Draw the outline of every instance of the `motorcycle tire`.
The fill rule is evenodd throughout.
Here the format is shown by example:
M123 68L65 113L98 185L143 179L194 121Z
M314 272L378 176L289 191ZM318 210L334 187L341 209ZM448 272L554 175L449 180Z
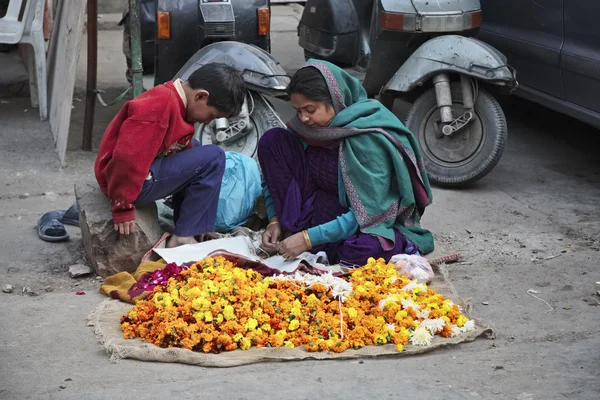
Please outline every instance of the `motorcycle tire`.
M274 128L285 128L285 125L270 102L260 93L253 91L248 91L249 95L254 99L254 109L250 116L251 122L254 128L243 136L230 143L217 143L214 132L211 126L207 126L203 124L197 124L194 137L203 145L210 144L216 144L225 151L233 151L242 153L258 160L258 144L263 134L268 130Z
M440 117L434 89L430 89L424 93L415 101L406 118L406 127L417 137L423 156L425 167L431 182L441 187L461 187L466 186L486 176L498 163L504 151L507 139L507 123L503 110L495 98L484 89L479 88L475 104L473 119L465 129L450 136L445 136L441 131ZM460 83L452 83L451 88L453 103L452 110L455 117L464 113Z

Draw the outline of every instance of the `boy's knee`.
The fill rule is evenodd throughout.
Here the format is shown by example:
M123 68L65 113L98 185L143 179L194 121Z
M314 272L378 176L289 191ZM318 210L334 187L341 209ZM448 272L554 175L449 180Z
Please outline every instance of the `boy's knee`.
M203 166L219 171L221 173L225 170L226 158L225 153L223 149L215 145L204 145L193 149L199 152L197 159L198 161L198 167L197 172L200 172Z

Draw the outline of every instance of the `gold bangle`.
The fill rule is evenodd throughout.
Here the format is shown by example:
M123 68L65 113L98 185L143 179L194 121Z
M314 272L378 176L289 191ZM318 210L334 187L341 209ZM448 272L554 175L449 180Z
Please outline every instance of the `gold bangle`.
M307 230L305 230L302 232L308 249L312 249L312 244Z
M267 229L268 228L273 225L278 224L279 224L279 221L274 221L272 222L267 225Z

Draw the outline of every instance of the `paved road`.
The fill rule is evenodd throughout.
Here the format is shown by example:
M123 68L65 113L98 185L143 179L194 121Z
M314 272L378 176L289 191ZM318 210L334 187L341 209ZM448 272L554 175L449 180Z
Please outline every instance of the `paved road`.
M91 179L93 155L78 151L83 106L76 99L68 167L59 169L47 125L36 120L37 113L28 110L28 100L10 98L0 105L0 210L0 285L30 286L41 295L34 297L18 294L0 294L0 399L50 398L95 399L161 398L166 397L232 399L277 398L424 398L563 399L597 399L600 388L597 365L600 360L599 312L596 281L600 281L600 222L600 160L598 156L600 132L568 118L514 98L503 102L510 127L509 143L502 161L490 175L468 190L434 190L434 202L422 222L435 233L438 255L459 251L465 256L465 263L449 266L450 277L461 295L472 300L474 314L496 328L496 340L483 340L417 357L353 361L267 363L229 369L215 369L124 360L112 365L86 323L86 316L104 298L96 293L99 284L88 279L74 281L66 277L67 266L81 257L79 234L73 229L71 242L53 245L36 240L34 223L43 211L68 206L72 200L72 183ZM118 31L101 32L100 85L113 95L126 86ZM273 33L274 54L290 72L303 62L292 28ZM95 144L116 109L98 110ZM78 77L80 99L85 69L79 68ZM294 11L283 7L280 16L294 19ZM283 116L290 115L289 105L277 105ZM74 296L76 290L86 290L87 296ZM530 289L536 290L538 299L526 293ZM49 285L54 292L43 291Z

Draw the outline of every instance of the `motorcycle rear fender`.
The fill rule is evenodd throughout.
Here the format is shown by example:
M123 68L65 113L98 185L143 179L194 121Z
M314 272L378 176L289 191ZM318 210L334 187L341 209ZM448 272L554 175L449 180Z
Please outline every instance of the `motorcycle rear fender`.
M248 88L260 92L277 97L285 97L290 79L281 65L271 54L256 46L244 43L231 41L223 41L211 44L197 51L176 74L174 79L179 79L187 80L194 71L203 65L214 62L227 64L241 72Z
M456 35L445 35L431 39L419 47L406 61L382 89L382 94L389 91L406 93L421 85L440 72L463 74L492 84L517 88L516 73L513 68L507 65L507 58L495 48L477 39Z

